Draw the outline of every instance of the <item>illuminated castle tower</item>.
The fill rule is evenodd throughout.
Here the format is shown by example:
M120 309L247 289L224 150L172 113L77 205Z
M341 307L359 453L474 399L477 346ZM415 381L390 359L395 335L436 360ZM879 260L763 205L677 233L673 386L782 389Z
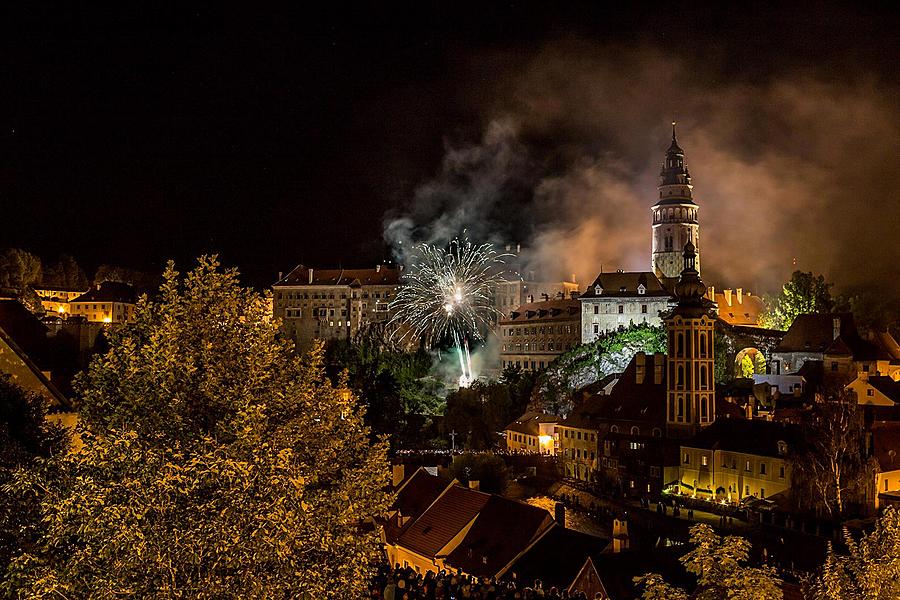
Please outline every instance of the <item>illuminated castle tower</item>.
M696 268L696 255L694 245L689 241L684 245L682 274L675 288L678 305L664 317L668 338L667 375L667 437L690 437L702 428L715 422L714 341L714 325L716 320L713 303L705 298L706 289Z
M700 271L699 244L699 226L697 216L698 206L692 201L692 191L691 178L684 161L684 152L677 143L675 132L675 122L672 121L672 139L660 174L659 201L652 207L653 217L652 253L651 268L664 284L667 278L677 278L682 269L681 250L687 242L691 242L696 250L696 271Z

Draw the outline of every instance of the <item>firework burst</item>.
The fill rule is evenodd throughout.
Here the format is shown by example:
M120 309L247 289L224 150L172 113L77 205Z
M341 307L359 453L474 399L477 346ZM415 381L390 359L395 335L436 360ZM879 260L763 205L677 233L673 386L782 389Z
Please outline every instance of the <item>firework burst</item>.
M398 323L401 341L413 337L420 339L429 347L449 338L457 348L463 373L460 383L472 380L468 349L468 339L481 339L483 331L488 328L497 312L492 303L492 293L502 271L504 255L497 254L490 244L474 245L466 238L455 238L446 248L423 243L414 250L411 265L404 277L404 283L391 305L394 315L391 321Z

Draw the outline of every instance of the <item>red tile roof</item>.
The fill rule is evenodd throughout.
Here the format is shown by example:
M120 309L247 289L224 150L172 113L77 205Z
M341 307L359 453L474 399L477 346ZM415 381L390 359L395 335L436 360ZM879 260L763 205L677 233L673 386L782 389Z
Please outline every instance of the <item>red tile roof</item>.
M473 526L461 542L450 554L447 559L448 564L468 574L483 577L494 577L517 556L526 550L553 522L551 515L544 509L500 496L492 495L480 511Z
M474 520L491 496L487 494L454 485L448 490L400 536L398 544L427 557L433 557L457 535L466 525Z
M398 513L385 523L385 534L388 541L393 542L417 519L423 514L426 510L452 482L446 479L432 475L420 468L405 482L398 492L391 506L391 511Z

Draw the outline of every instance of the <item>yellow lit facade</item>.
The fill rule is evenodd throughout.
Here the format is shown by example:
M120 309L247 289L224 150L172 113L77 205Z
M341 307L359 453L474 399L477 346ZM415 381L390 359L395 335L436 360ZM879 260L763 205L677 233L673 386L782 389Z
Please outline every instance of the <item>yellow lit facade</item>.
M527 412L506 427L505 432L507 450L515 452L538 453L548 455L553 455L557 454L558 440L556 428L559 417L537 412Z
M791 469L789 462L783 457L762 456L748 453L694 448L682 446L679 484L681 493L695 497L735 503L748 496L763 498L786 491L790 487Z
M70 302L88 291L83 289L79 290L47 286L49 287L38 288L34 290L40 299L43 309L48 313L56 314L64 317L70 314Z
M573 478L583 481L593 481L598 467L598 450L597 431L565 425L557 425L557 432L559 443L559 449L558 453L562 471L565 477Z

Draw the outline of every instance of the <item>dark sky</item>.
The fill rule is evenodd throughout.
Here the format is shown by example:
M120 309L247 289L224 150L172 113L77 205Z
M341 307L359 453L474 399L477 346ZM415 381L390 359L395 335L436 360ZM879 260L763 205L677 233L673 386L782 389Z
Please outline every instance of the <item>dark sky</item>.
M653 203L653 172L666 144L667 122L674 110L687 123L682 145L698 161L692 168L699 193L704 175L708 195L727 192L711 184L735 170L800 156L803 190L785 191L790 172L756 190L776 204L830 186L815 174L828 170L832 154L805 155L805 137L791 134L812 121L796 101L797 117L772 109L792 93L829 101L830 124L869 98L877 105L860 108L861 114L885 111L866 131L895 133L899 19L884 5L853 8L822 4L791 8L743 3L738 10L686 3L541 2L382 2L326 3L283 11L245 2L242 10L175 8L72 8L71 4L23 3L2 15L0 108L0 197L4 206L1 245L23 247L48 258L67 251L90 269L106 262L154 271L170 257L182 262L214 250L245 273L249 282L263 286L296 264L362 266L388 255L383 239L385 221L410 213L419 233L456 203L484 202L468 183L456 199L457 182L482 169L503 171L490 191L504 200L469 218L484 223L503 222L490 237L558 247L560 233L574 228L571 207L583 202L570 190L573 178L594 177L582 193L592 195L599 176L606 191L617 185ZM857 284L833 246L848 243L825 233L814 237L830 249L810 253L808 266ZM868 220L897 219L897 188L871 190L889 196L865 209ZM804 248L784 247L775 259L752 267L748 285L769 283L763 274ZM608 250L599 242L584 273L604 259L638 269L628 251ZM758 227L765 214L748 214L757 223L743 239L758 254L776 253ZM872 156L878 170L897 172L896 137ZM740 213L710 214L709 240L733 236L722 229ZM636 254L650 241L640 218L621 221L639 241ZM868 271L887 272L898 242L881 239L892 247ZM706 259L720 279L741 278L740 270ZM436 184L445 196L436 210L429 194ZM514 158L498 167L495 153L500 146ZM777 239L791 238L791 223L780 223ZM603 169L583 171L585 160ZM745 127L730 129L736 114ZM465 165L454 166L462 151Z

